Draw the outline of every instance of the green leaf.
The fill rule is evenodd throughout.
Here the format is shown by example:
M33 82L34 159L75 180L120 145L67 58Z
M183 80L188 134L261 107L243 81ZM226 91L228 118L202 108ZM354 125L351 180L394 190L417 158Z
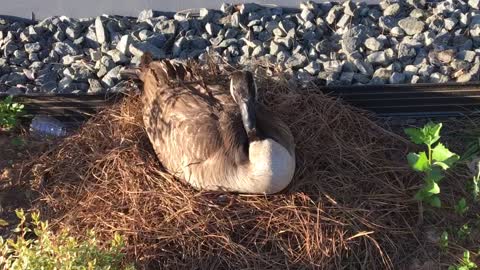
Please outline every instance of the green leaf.
M0 218L0 226L2 227L7 226L10 224L8 222L3 219Z
M404 131L410 138L411 141L417 144L433 145L431 144L433 144L440 139L440 131L443 123L435 124L431 122L427 124L422 128L406 128Z
M446 249L448 248L449 241L448 237L448 233L447 231L443 231L443 233L441 235L440 240L440 244L441 248L445 250Z
M460 159L460 157L456 154L447 149L442 143L438 143L435 148L432 149L432 158L434 162L435 165L437 165L441 167L445 170L451 167L454 163Z
M438 184L436 182L432 181L428 181L425 186L424 189L427 194L431 194L431 195L435 194L439 194L440 192L440 188Z
M457 203L455 206L455 212L460 215L462 215L466 213L466 212L469 208L465 199L465 198L462 197Z
M444 176L440 167L434 166L436 167L432 167L431 170L427 171L425 178L425 181L432 181L438 183L444 178Z
M440 199L437 195L433 195L433 196L426 198L428 199L428 203L433 207L439 208L441 207L441 203Z
M421 172L425 172L430 167L427 156L425 152L421 152L420 154L412 153L407 154L407 159L409 164L413 170Z

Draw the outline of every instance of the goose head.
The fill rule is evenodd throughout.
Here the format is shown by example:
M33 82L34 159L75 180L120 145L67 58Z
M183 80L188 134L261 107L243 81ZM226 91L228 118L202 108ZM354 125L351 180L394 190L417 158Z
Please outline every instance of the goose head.
M249 71L235 71L230 76L230 93L232 97L235 102L239 107L242 118L242 121L246 132L250 140L254 140L257 136L256 121L257 88L254 79L253 74Z

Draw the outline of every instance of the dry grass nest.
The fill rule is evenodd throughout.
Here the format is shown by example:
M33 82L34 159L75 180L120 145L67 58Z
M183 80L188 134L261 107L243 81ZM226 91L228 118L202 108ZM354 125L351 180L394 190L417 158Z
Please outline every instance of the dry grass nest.
M90 228L97 230L100 239L110 239L114 231L126 236L126 260L135 262L140 269L360 269L399 269L400 265L410 264L408 255L416 252L419 244L414 227L418 215L417 204L412 197L422 180L406 166L405 158L410 144L381 127L364 112L346 105L321 93L315 89L295 89L283 79L259 75L258 82L262 101L290 125L296 140L297 166L294 181L285 193L269 196L254 196L196 191L163 171L152 150L142 125L140 97L133 95L93 117L76 133L64 140L50 151L30 161L31 177L41 195L35 204L56 228L67 227L80 235ZM220 73L214 76L210 74L210 78L222 78Z

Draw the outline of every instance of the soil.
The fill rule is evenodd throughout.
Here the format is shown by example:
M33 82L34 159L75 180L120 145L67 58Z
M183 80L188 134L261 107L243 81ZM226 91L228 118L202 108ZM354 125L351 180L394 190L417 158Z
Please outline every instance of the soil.
M21 175L28 173L22 170L25 160L28 160L31 155L37 154L46 151L50 142L40 139L36 139L30 136L25 132L21 130L9 131L9 132L0 130L0 211L0 219L9 223L5 226L0 226L0 236L5 238L9 236L12 230L18 222L15 212L18 208L29 209L35 196L28 184L21 181Z

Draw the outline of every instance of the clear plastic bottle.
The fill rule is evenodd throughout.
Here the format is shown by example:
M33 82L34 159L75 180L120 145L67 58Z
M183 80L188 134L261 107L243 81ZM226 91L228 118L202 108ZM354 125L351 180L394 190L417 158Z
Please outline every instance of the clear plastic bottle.
M63 137L67 135L67 128L58 120L52 117L41 115L36 115L32 120L30 127L30 131L35 134L41 136L46 136Z

